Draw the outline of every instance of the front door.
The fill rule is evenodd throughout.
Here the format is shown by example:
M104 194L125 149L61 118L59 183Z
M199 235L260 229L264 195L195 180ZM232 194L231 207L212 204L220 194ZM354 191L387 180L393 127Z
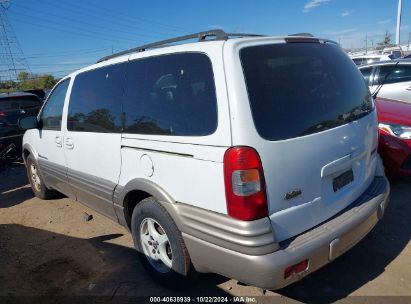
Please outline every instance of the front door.
M112 197L120 175L121 161L120 151L121 147L121 100L125 75L125 63L119 64L84 72L76 76L71 93L68 109L67 124L64 139L64 148L68 166L68 177L78 201L112 218L116 218L113 206Z
M68 183L66 162L63 147L63 139L62 124L63 110L70 81L70 79L66 79L58 84L51 93L44 106L40 115L40 119L42 126L38 131L36 129L35 144L38 154L38 161L41 172L47 186L57 190L68 196L73 196L72 190Z

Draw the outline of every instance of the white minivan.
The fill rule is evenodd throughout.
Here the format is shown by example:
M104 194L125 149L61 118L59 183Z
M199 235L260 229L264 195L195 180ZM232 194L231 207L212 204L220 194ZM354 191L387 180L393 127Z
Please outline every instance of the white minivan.
M23 154L31 186L36 196L43 199L49 198L57 191L92 208L130 229L137 249L145 267L155 278L167 283L174 283L196 271L217 273L261 288L277 289L296 281L332 261L359 242L382 217L388 201L390 189L377 153L378 135L376 111L369 90L356 66L338 45L332 41L302 36L273 37L241 34L228 34L219 29L150 44L101 59L98 63L65 76L53 89L37 118L23 118L19 124L24 129ZM199 39L191 43L181 43L188 39Z

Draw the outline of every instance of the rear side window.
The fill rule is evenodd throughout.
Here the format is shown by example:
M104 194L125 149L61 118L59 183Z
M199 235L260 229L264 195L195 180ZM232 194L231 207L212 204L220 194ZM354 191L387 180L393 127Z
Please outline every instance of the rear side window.
M68 79L57 85L57 86L52 92L45 105L42 111L41 118L44 130L53 130L60 131L61 129L62 115L64 104L65 99L68 87L70 80Z
M384 80L385 76L386 76L388 72L389 74L386 80L385 79L385 84L386 84L411 81L411 65L389 65L385 66L381 66L379 70L377 83L379 84Z
M122 127L121 102L123 94L125 74L126 63L122 63L93 70L82 73L76 76L71 93L67 121L67 128L69 131L88 132L100 132L104 133L113 132L121 132Z
M198 53L184 53L159 56L131 61L128 67L124 103L125 133L186 136L202 136L212 134L217 128L217 110L215 88L212 70L211 62L206 55Z
M354 63L358 66L362 65L362 64L366 63L363 58L356 58L352 59Z
M374 108L368 87L365 83L362 75L347 55L337 46L333 44L313 43L289 43L248 47L241 50L240 55L246 82L254 123L259 134L264 138L270 140L283 140L315 133L341 125L366 115Z
M367 85L369 84L369 82L372 70L372 67L368 67L370 68L366 68L360 69L360 71L362 74Z
M42 103L38 98L34 98L34 97L32 98L26 98L21 100L20 104L20 108L22 109L26 109L37 108L41 106L42 104Z
M15 110L23 109L40 108L42 104L42 102L36 97L32 96L28 96L28 97L23 96L21 97L16 97L10 98L0 99L0 111Z
M380 60L380 58L368 58L370 59L366 59L366 64L370 64L373 63L381 61Z

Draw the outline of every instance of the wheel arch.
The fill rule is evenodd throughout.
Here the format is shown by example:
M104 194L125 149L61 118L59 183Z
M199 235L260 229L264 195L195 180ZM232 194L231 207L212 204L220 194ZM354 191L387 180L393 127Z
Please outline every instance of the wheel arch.
M35 158L36 162L38 157L37 153L33 152L35 151L32 147L32 146L28 144L24 144L22 148L22 155L24 163L26 164L27 158L29 155L33 155L33 157Z
M121 205L122 205L124 219L124 223L130 230L131 226L131 218L134 208L143 200L148 197L153 197L161 203L162 205L169 206L175 203L175 201L170 194L157 184L149 180L141 178L137 178L128 182L124 187L118 186L115 191L115 196L114 201ZM170 211L170 208L165 208L169 211ZM169 214L173 217L174 218L173 214Z

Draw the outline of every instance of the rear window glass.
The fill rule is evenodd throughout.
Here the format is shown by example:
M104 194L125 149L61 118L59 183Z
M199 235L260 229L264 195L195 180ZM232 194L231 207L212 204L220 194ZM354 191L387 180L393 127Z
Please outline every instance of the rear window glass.
M311 134L342 125L366 115L374 108L368 87L365 83L362 75L347 55L337 46L333 44L311 43L289 43L248 47L241 50L240 55L246 82L254 123L259 135L268 140L283 140Z
M42 103L37 97L33 96L33 97L29 96L27 97L20 97L6 98L0 99L0 111L17 110L24 109L37 108L41 107Z

